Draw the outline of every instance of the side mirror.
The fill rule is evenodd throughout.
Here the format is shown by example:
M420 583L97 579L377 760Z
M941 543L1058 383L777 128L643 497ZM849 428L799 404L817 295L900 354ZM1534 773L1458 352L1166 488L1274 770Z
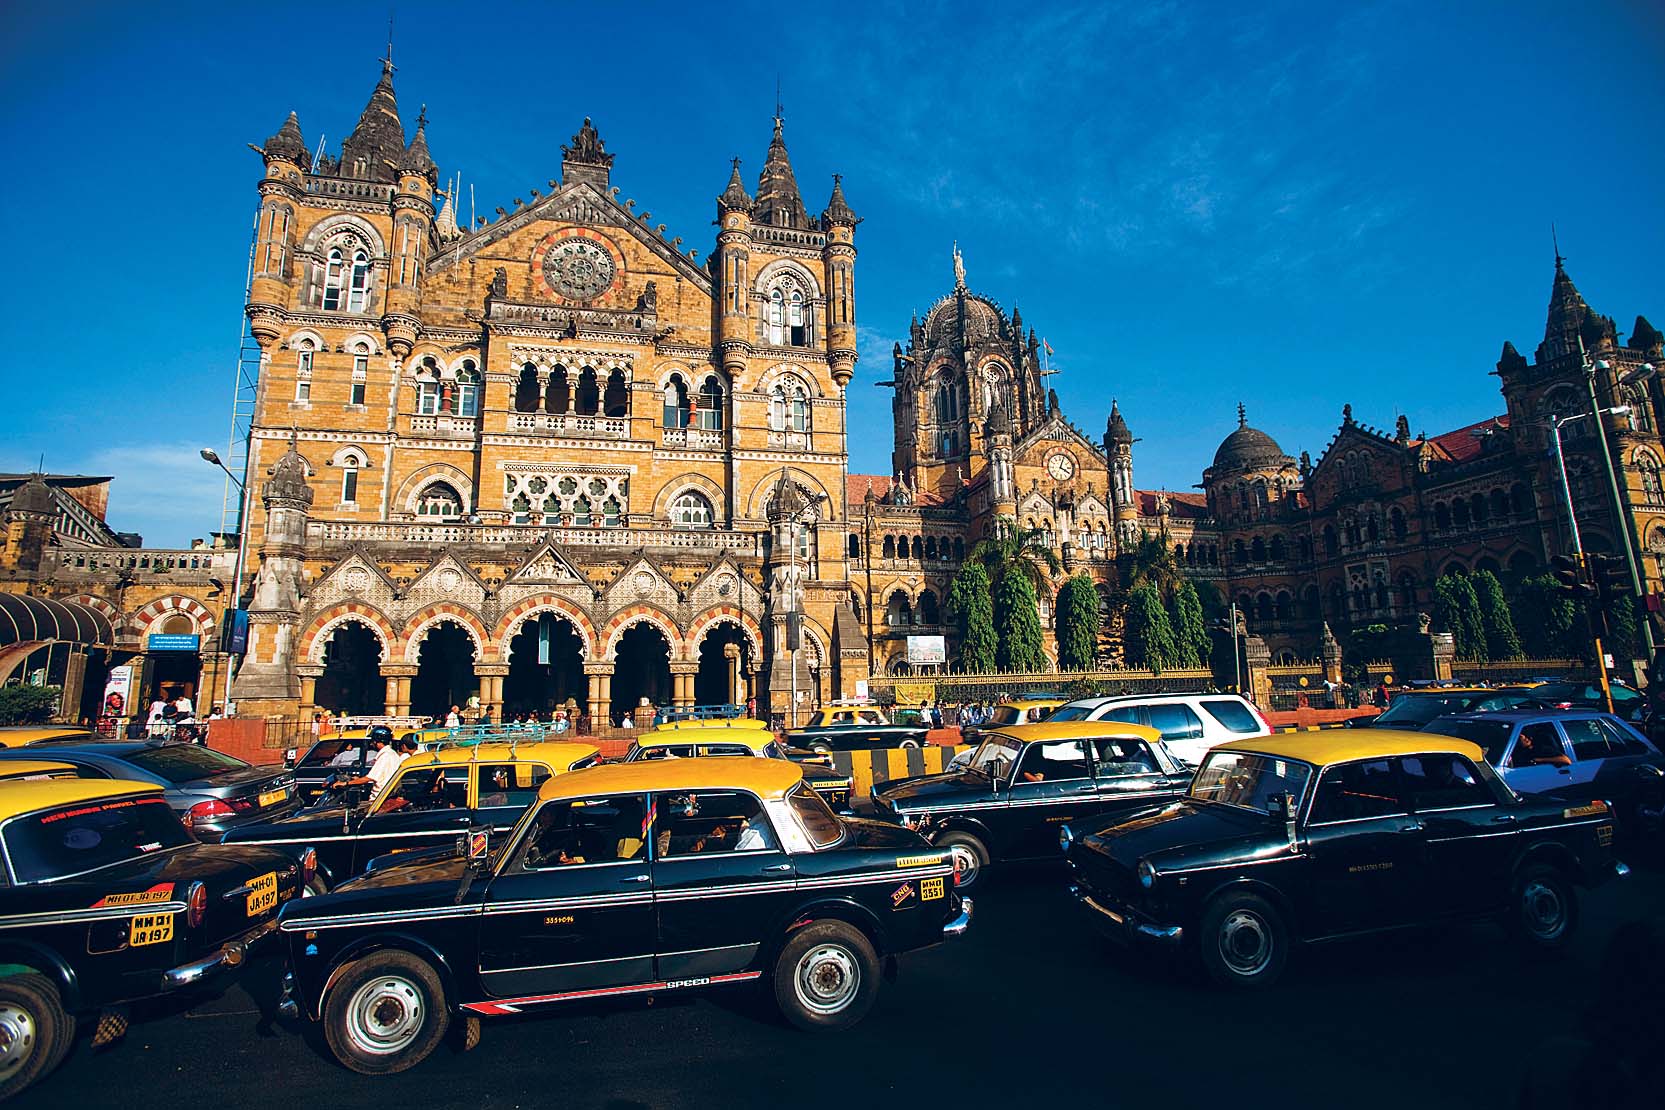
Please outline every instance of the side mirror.
M484 872L489 859L490 847L490 827L476 827L471 828L465 839L467 857L471 869Z

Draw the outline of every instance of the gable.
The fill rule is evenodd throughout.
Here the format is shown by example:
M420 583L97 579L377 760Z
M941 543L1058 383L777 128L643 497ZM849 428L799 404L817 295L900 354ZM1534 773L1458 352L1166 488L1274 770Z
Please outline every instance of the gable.
M420 605L450 600L478 608L488 594L487 589L471 569L448 552L431 567L422 573L405 591L406 598Z
M564 554L552 544L545 543L506 579L506 583L549 585L589 585L587 580Z
M672 612L681 599L681 592L659 566L645 557L638 557L605 589L604 594L609 604L616 608L632 603L645 602Z
M398 587L363 549L356 547L323 573L307 592L306 603L309 609L317 611L343 600L362 600L385 611L399 596Z
M1089 439L1082 432L1060 416L1053 415L1014 445L1014 459L1041 464L1053 448L1061 445L1070 447L1083 465L1094 463L1100 467L1108 464L1100 446Z

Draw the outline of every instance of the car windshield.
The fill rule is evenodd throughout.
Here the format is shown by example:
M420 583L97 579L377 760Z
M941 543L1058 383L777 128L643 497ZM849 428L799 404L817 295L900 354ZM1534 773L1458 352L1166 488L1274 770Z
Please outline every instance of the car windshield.
M1303 762L1252 753L1216 751L1210 753L1194 777L1188 796L1198 800L1222 803L1265 812L1275 796L1286 793L1293 795L1298 808L1312 773L1311 766Z
M234 757L192 744L170 744L165 746L135 751L124 758L129 763L174 784L190 781L213 778L246 768L252 765Z
M818 848L828 847L838 842L843 836L844 828L842 821L828 806L820 795L800 782L786 795L786 799L813 845Z
M367 741L351 738L344 738L333 740L323 740L316 743L302 760L300 766L305 767L314 767L338 765L357 761L360 753L360 746Z
M1019 722L1020 711L1013 706L1003 705L995 709L990 718L990 723L997 726L1014 724Z
M4 845L17 883L35 882L82 873L191 843L192 838L167 803L160 797L128 798L72 805L49 812L22 816L5 826Z
M759 754L766 758L779 759L788 759L787 755L776 742L770 741L760 749Z
M1000 777L1008 773L1015 764L1023 746L1020 742L1004 735L994 735L985 739L974 752L969 763L969 768L994 777Z
M1057 709L1046 719L1050 722L1056 722L1082 720L1086 720L1091 712L1091 707L1078 705L1065 705Z
M1441 716L1464 711L1474 695L1462 694L1458 695L1401 695L1393 700L1387 709L1375 719L1378 725L1406 725L1421 726Z
M1514 728L1512 723L1505 721L1486 721L1459 719L1444 719L1433 722L1426 731L1469 741L1485 749L1487 763L1495 765L1500 761L1507 747Z

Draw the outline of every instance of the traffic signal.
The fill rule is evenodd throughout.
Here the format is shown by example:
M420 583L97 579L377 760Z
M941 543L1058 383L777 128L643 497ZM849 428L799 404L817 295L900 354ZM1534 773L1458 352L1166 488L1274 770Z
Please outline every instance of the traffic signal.
M1581 601L1597 596L1597 589L1587 581L1584 570L1577 557L1568 555L1556 555L1550 561L1551 570L1557 584L1556 591L1571 601Z
M1624 561L1616 555L1592 554L1586 557L1596 593L1604 607L1624 602L1633 596L1628 568Z

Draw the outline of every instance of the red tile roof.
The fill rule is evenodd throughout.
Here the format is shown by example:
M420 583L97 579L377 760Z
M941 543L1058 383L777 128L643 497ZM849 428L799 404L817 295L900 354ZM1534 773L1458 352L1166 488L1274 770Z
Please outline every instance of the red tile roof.
M1159 495L1166 496L1170 503L1170 515L1177 518L1204 518L1208 516L1207 496L1202 492L1158 491L1136 491L1139 501L1141 515L1156 515L1156 500Z
M1508 429L1510 416L1504 414L1429 438L1428 442L1446 457L1457 462L1467 461L1478 456L1483 448L1483 432L1489 428Z
M853 504L864 502L869 489L878 498L883 498L888 492L892 483L892 477L880 475L848 474L847 479L847 502Z

